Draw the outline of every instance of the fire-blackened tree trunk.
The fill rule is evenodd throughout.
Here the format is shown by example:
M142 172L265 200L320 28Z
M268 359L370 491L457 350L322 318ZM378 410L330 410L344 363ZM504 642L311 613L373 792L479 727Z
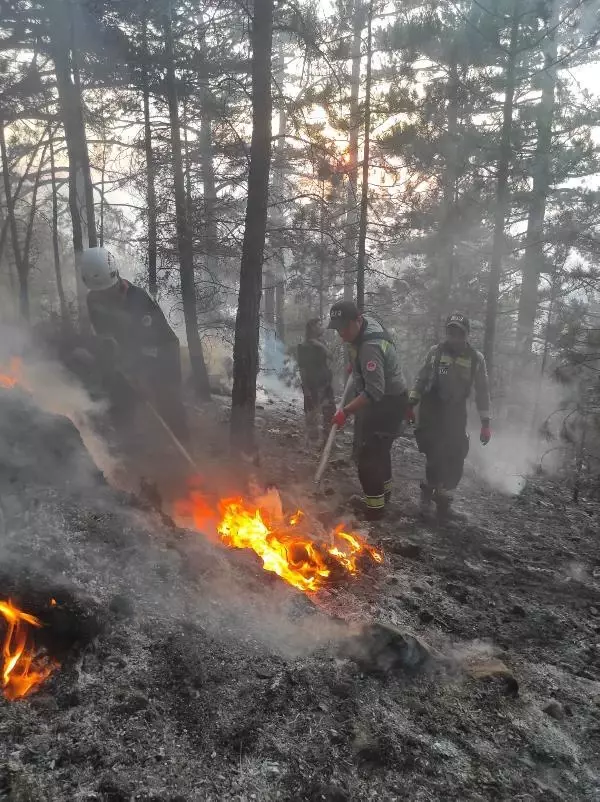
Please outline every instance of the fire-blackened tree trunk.
M176 82L171 14L170 9L163 19L165 37L167 66L166 73L166 88L169 111L171 138L171 148L175 199L177 240L179 257L181 292L185 324L194 389L201 398L210 399L210 387L198 326L193 250L193 235L187 208L178 98Z
M258 366L260 300L262 284L262 266L266 233L272 126L271 67L273 16L273 0L255 0L252 27L252 98L253 118L248 185L248 195L240 275L240 283L234 345L234 378L232 400L231 435L233 444L247 451L253 450L256 395L256 381Z
M373 5L371 1L368 12L366 75L365 90L364 131L363 160L359 232L358 241L357 276L356 285L357 305L360 311L364 310L365 294L366 250L366 241L368 222L369 164L370 156L371 96L372 54L372 29Z
M148 71L148 62L149 56L147 36L147 15L144 14L142 35L143 39L143 45L141 79L143 102L144 128L144 144L146 175L146 185L148 244L148 274L149 290L152 296L156 297L158 291L157 274L157 210L155 180L156 171L153 150L150 108L150 91Z
M494 229L486 311L484 352L490 375L493 369L495 338L503 256L505 245L505 225L510 203L509 175L511 159L511 146L515 89L515 75L518 49L517 49L519 25L519 1L515 0L512 16L509 48L506 58L505 76L506 80L500 148L497 167L496 204L494 216Z
M92 179L84 120L82 95L78 69L73 60L73 47L75 43L74 17L72 4L63 0L55 0L50 6L50 46L55 67L60 113L65 133L69 166L69 202L76 270L78 309L81 326L87 327L87 307L85 303L85 290L81 282L80 267L81 255L84 248L82 214L84 209L89 247L95 247L97 243ZM84 189L82 202L78 190L78 177L81 177Z
M523 264L521 292L519 301L517 347L519 352L518 359L520 370L526 369L530 360L538 302L538 287L540 276L544 263L544 248L543 237L547 195L550 185L552 131L555 106L555 95L557 76L557 44L555 31L560 4L555 1L553 14L549 21L550 33L545 41L545 67L540 76L542 87L542 94L538 108L537 131L537 140L532 175L533 179L526 238L526 247Z
M60 257L60 250L58 220L58 191L56 177L56 173L54 149L54 142L52 137L49 144L50 150L51 185L52 191L52 237L53 249L54 269L62 323L66 326L70 325L68 310L64 290Z
M29 322L29 307L28 276L19 241L17 223L15 214L10 174L5 137L5 121L0 119L0 150L7 217L11 235L11 241L19 285L19 303L21 316L25 321Z
M356 248L359 219L359 205L357 193L358 187L358 151L360 124L360 109L359 105L362 35L364 20L364 12L361 0L355 0L353 18L353 33L351 57L352 61L350 96L350 128L348 152L348 184L346 201L344 279L344 300L353 300L355 293L356 267Z

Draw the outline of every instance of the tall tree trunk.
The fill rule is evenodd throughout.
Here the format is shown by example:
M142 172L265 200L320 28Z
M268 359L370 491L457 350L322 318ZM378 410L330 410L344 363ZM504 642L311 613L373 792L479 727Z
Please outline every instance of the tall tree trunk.
M73 78L73 110L75 114L74 118L79 167L83 183L87 226L88 243L90 248L98 246L98 242L95 215L94 193L84 117L84 103L78 59L79 50L77 25L79 14L79 7L76 8L72 0L68 0L68 4L71 14L71 44L70 55Z
M262 283L262 265L266 235L272 126L271 65L274 0L255 0L251 34L252 48L252 100L253 118L248 185L248 195L240 274L240 283L234 345L234 378L232 400L231 433L232 443L243 450L250 451L254 448L254 431L259 344L260 302Z
M353 34L351 55L352 63L350 94L350 128L348 152L348 182L346 202L344 277L344 300L353 300L355 296L356 282L356 247L359 221L358 180L358 163L359 135L361 126L359 101L360 89L362 34L364 23L364 8L361 0L355 0L353 16Z
M511 148L515 87L515 73L517 57L517 46L519 26L519 0L515 0L512 16L510 37L510 41L505 70L506 82L500 148L497 169L496 202L494 217L494 229L488 290L485 326L484 352L490 376L493 374L495 339L503 256L505 247L505 226L510 204L509 174L511 159Z
M282 96L278 119L278 135L275 159L275 194L277 203L284 204L285 184L286 162L285 160L286 146L287 115L284 98ZM277 264L275 280L275 318L276 336L283 343L285 335L284 305L285 293L285 249L280 247L276 249L275 257ZM277 83L282 93L285 80L285 39L283 34L280 40L276 69ZM276 207L276 222L278 227L283 227L284 223L283 205Z
M32 245L34 227L37 210L37 199L41 178L42 171L46 160L46 154L51 140L55 133L49 125L47 131L48 139L44 145L34 180L27 224L24 248L22 257L23 273L24 273L22 281L20 280L21 291L25 297L21 299L21 303L25 303L29 315L29 275L31 266L30 261L31 243Z
M54 146L53 138L50 139L50 157L52 200L52 235L53 251L54 269L62 323L66 326L70 326L70 320L64 290L60 257L60 250L58 220L58 193L56 177Z
M204 90L203 95L203 102L201 114L200 141L200 155L202 175L204 216L206 265L208 271L211 276L215 275L217 267L217 260L218 236L216 216L216 206L217 198L213 156L212 125L212 117L209 105L210 101L208 92Z
M169 110L171 141L172 164L174 181L176 217L177 240L179 255L181 294L194 389L200 398L210 399L210 386L198 327L193 248L193 236L187 209L177 88L176 83L171 8L164 17L164 26L167 67L166 72L166 87Z
M19 242L17 224L14 207L10 173L5 138L5 123L0 118L0 149L7 216L10 230L12 247L19 285L19 304L21 317L28 323L30 314L29 306L28 277Z
M73 42L72 5L64 0L55 0L51 5L52 13L50 19L51 51L55 67L60 114L64 129L69 166L69 206L72 224L72 233L75 262L78 308L80 326L85 329L89 327L89 322L85 300L86 292L81 280L80 264L84 246L83 235L82 206L85 207L85 215L87 223L88 245L93 248L97 243L90 164L83 115L81 90L78 71L75 85L71 46ZM83 180L85 201L81 202L78 190L78 179L81 175Z
M366 247L366 241L368 222L369 164L370 157L371 99L372 55L372 31L373 3L371 2L368 10L367 33L367 46L364 121L364 137L360 219L358 243L357 278L356 286L357 292L357 305L360 311L364 310L365 296Z
M459 130L458 126L459 98L458 52L455 44L452 50L447 88L447 105L446 109L447 131L444 149L443 198L440 221L439 249L437 269L437 297L435 307L434 335L437 340L443 330L445 317L453 310L450 309L452 288L455 276L456 261L455 248L455 222L454 215L458 169L458 148Z
M550 33L545 41L545 69L541 72L542 94L538 108L537 127L537 140L532 173L532 188L526 237L526 247L522 267L522 280L518 314L517 342L519 370L526 370L531 358L534 327L537 313L539 280L544 264L544 248L543 239L546 202L550 184L552 131L555 105L557 45L555 27L557 23L558 3L554 3L554 12L549 21Z
M157 269L157 210L155 180L156 171L153 150L150 108L150 85L148 71L149 52L147 34L147 0L144 5L143 26L142 36L143 40L143 49L141 77L143 104L144 128L144 143L146 178L146 187L148 242L148 278L150 294L155 298L158 292Z

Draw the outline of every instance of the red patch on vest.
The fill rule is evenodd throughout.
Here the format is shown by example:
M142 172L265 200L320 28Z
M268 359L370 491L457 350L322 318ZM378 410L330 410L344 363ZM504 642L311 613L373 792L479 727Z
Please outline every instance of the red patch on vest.
M377 364L375 361L371 360L366 365L366 370L370 372L374 372L377 368Z

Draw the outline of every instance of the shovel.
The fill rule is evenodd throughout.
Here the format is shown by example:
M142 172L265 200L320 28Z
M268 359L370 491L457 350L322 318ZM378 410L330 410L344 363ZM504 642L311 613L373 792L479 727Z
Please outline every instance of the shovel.
M331 454L336 435L339 427L335 424L333 424L324 447L318 467L315 476L315 485L318 487L321 481ZM347 380L346 385L337 409L340 410L345 406L348 396L353 385L354 380L351 374Z

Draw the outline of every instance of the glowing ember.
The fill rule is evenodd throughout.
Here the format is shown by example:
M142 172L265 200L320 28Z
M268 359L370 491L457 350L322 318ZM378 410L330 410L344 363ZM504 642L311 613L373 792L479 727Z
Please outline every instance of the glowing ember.
M11 358L7 367L0 367L0 387L7 389L13 388L17 385L23 383L22 374L22 361L16 357Z
M261 559L265 570L276 574L291 585L305 592L313 592L324 586L334 571L354 575L358 573L361 560L366 557L380 564L383 560L381 553L367 543L356 533L345 532L342 524L330 534L330 544L318 541L304 532L308 523L305 513L299 510L287 519L280 514L275 514L278 505L262 503L266 497L250 504L240 497L221 500L218 505L218 512L214 512L206 497L194 490L190 495L175 506L175 517L182 522L193 522L194 527L201 530L213 521L222 542L230 548L252 549Z
M0 601L0 615L6 620L7 629L2 646L2 660L0 664L0 674L4 696L11 701L25 696L32 692L50 675L57 665L38 653L29 641L29 627L41 628L42 624L37 618L18 609L9 601Z

